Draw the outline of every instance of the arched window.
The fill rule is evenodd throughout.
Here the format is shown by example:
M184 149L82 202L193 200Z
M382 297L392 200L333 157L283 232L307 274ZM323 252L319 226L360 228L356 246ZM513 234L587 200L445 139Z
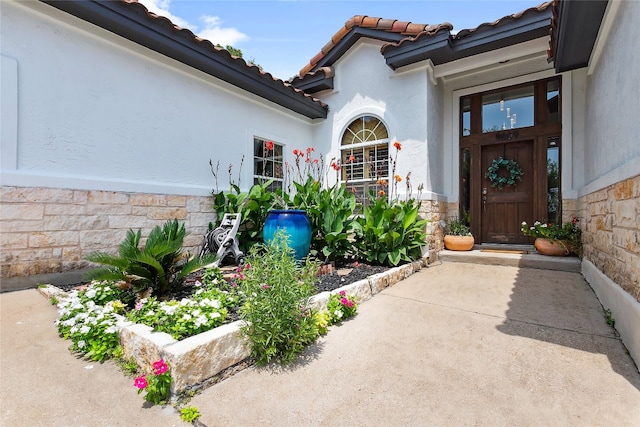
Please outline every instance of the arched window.
M372 116L361 116L352 122L343 133L341 144L341 161L342 171L341 178L348 188L354 192L361 203L368 203L368 192L372 191L376 194L380 191L387 191L387 187L389 172L389 138L387 129L382 121Z

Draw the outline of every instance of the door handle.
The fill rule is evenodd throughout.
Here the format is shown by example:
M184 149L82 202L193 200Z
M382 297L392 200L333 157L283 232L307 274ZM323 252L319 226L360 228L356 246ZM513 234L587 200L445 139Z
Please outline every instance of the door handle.
M487 195L488 192L486 187L484 188L482 188L482 192L483 196L482 199L483 207L483 211L486 211L486 207Z

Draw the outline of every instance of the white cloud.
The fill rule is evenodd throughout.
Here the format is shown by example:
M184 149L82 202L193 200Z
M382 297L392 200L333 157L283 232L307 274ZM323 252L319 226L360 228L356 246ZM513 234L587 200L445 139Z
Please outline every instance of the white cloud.
M190 23L184 19L170 13L171 4L171 0L140 0L149 11L160 16L165 16L178 26L190 30L200 37L209 40L213 43L225 46L229 45L237 47L238 42L248 40L248 36L235 28L231 27L224 27L220 18L216 16L205 15L200 18L204 25L202 29L197 25Z
M232 27L226 28L222 26L222 20L216 16L207 16L209 15L199 18L205 23L205 28L197 32L198 36L210 40L212 43L224 46L230 45L236 47L238 42L249 39L247 35Z
M185 28L195 32L197 29L197 27L190 24L185 20L179 17L174 15L169 11L171 0L139 0L150 12L160 16L163 16L171 20L173 23L182 28Z

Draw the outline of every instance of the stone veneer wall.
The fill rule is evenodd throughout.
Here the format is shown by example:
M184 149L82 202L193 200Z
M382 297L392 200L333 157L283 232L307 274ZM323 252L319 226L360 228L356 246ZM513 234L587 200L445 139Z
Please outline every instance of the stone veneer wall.
M143 239L154 226L163 224L166 220L175 218L184 223L189 234L185 239L185 248L193 253L199 252L203 236L214 217L211 197L150 194L46 188L5 187L1 188L0 243L1 277L5 278L71 271L88 267L84 257L90 252L98 250L116 252L128 229L142 229Z
M640 301L640 174L602 189L580 197L578 201L578 215L581 219L583 232L584 258L592 263L609 278L633 297L636 301Z
M434 200L423 200L419 212L421 217L428 220L427 227L427 241L430 251L439 251L445 248L443 242L444 236L444 230L440 221L447 221L447 219L458 216L458 203L454 203L442 202Z

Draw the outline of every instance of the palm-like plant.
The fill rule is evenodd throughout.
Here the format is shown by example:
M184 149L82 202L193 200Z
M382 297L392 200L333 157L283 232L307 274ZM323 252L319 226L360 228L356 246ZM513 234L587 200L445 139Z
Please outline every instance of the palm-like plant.
M150 233L144 247L140 248L141 231L128 230L124 241L119 245L118 256L103 252L92 252L85 258L89 261L104 265L89 272L88 279L123 281L130 285L134 292L140 293L151 289L155 296L161 297L181 289L187 276L191 273L214 261L215 255L197 257L182 251L183 240L187 233L183 224L179 224L177 220L173 219L166 222L162 227L158 226L154 227Z

